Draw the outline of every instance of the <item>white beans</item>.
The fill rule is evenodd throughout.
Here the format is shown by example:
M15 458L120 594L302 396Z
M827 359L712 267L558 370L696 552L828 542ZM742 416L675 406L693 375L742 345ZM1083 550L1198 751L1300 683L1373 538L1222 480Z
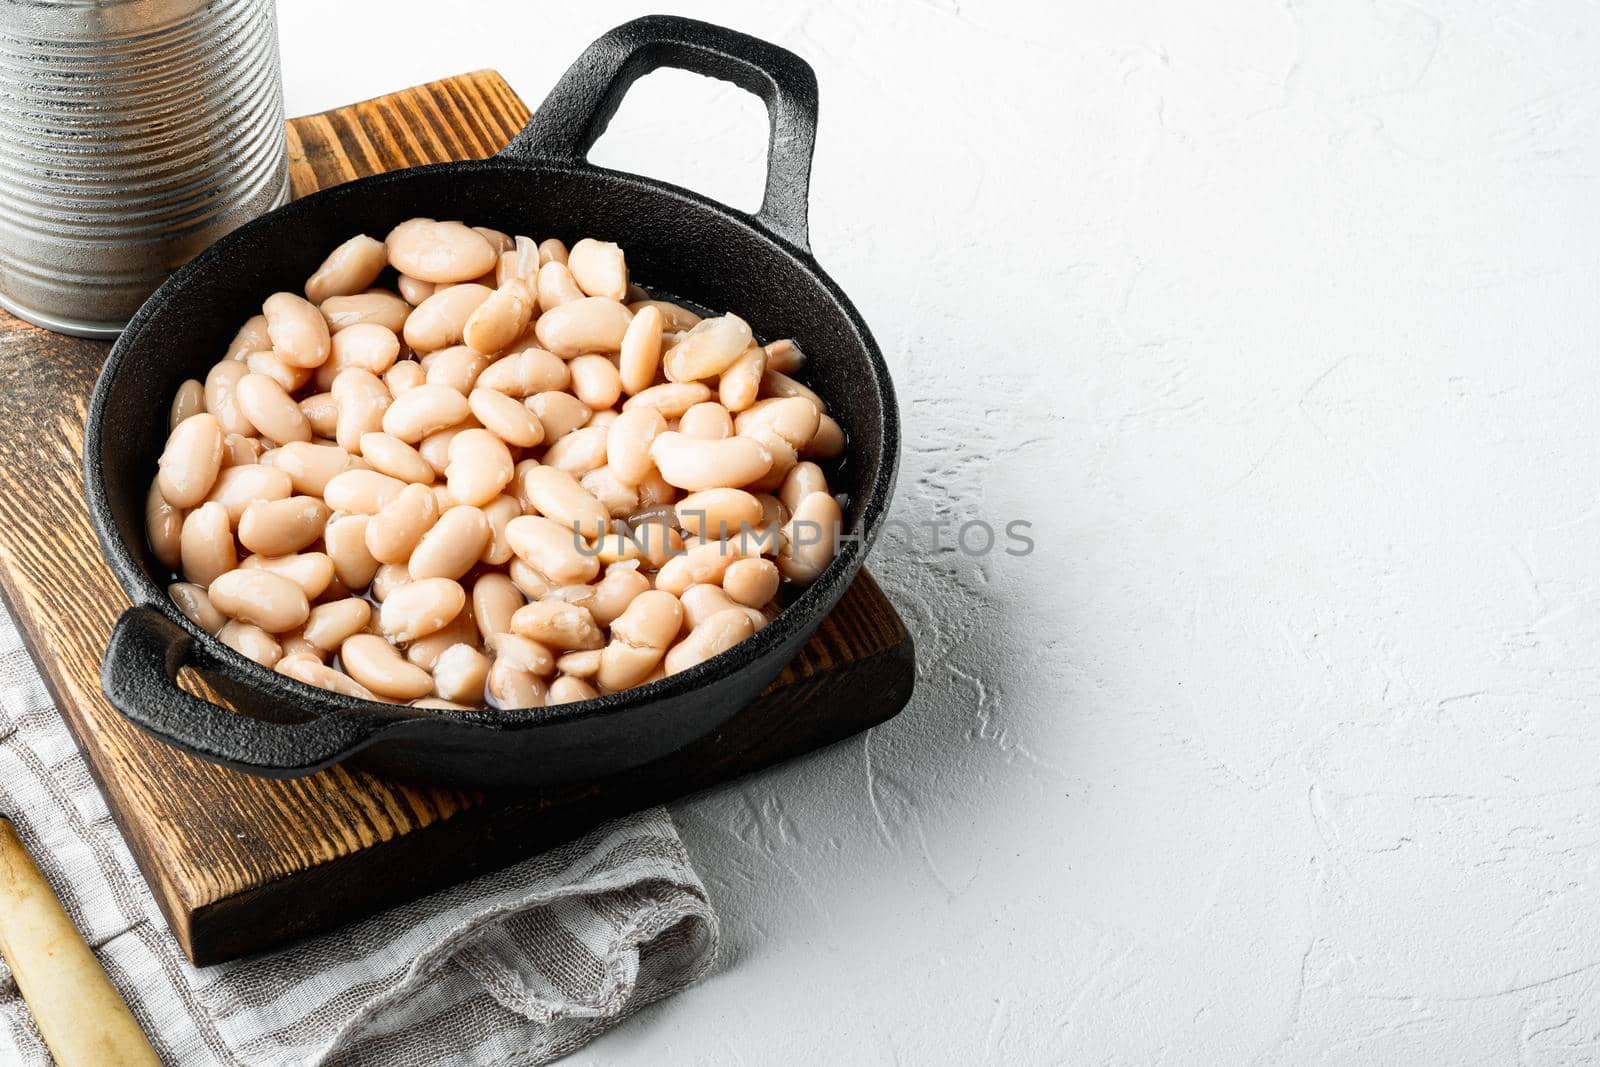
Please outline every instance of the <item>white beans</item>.
M384 635L393 641L406 642L438 631L460 614L466 603L466 594L458 582L444 578L430 578L410 582L393 592L383 601L380 613L380 626Z
M302 297L289 293L276 293L265 301L263 310L274 353L288 365L304 368L316 368L327 360L330 350L330 336L328 324L316 306Z
M535 331L541 346L559 357L572 357L588 352L618 352L632 315L625 306L615 300L602 297L586 297L562 304L547 311L537 320Z
M388 260L400 273L422 281L437 283L466 282L493 270L498 260L498 250L483 236L459 222L451 221L442 222L420 218L403 222L390 232L386 239Z
M160 458L157 484L164 499L176 508L191 508L203 501L211 490L221 468L223 456L223 431L217 419L209 413L199 413L186 418L174 429Z
M351 295L361 292L373 284L388 263L385 245L366 235L359 235L350 239L334 250L307 281L304 290L307 300L314 304L320 304L330 297Z
M235 569L218 576L210 583L207 592L212 604L225 615L260 627L270 633L281 633L302 625L309 615L309 604L303 590L289 579L262 569Z
M451 221L409 219L384 239L357 234L332 251L298 293L271 293L203 377L181 383L168 412L167 438L145 502L146 535L179 612L241 654L306 683L356 697L430 708L522 708L586 700L690 669L756 632L778 614L786 590L815 580L833 559L842 515L823 467L846 451L846 434L813 391L793 378L804 362L793 341L758 342L743 315L782 311L754 307L704 318L633 283L622 248L592 237L567 245ZM392 266L400 293L374 287Z

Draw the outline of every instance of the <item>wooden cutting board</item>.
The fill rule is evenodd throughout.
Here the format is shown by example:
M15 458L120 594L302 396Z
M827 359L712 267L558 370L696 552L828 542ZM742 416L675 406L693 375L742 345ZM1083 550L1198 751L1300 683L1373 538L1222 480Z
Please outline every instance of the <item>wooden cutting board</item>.
M109 345L49 333L0 314L0 587L61 712L79 743L133 852L184 951L196 964L209 964L278 946L550 847L606 818L711 785L849 736L893 716L908 699L913 681L913 642L892 607L865 571L795 662L756 702L718 734L656 765L613 779L529 794L495 795L399 785L338 767L291 783L252 778L193 759L146 737L109 708L98 687L99 663L112 623L129 602L105 566L86 516L81 479L82 428L90 393ZM528 110L497 74L485 70L287 123L294 195L398 167L488 156L506 144L528 119Z

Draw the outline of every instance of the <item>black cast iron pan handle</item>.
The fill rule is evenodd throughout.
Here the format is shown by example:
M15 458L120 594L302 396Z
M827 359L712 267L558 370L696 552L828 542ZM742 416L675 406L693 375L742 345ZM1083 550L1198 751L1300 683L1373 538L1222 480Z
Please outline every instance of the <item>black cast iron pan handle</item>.
M809 253L807 210L809 179L817 123L818 95L815 73L805 61L785 49L731 29L677 16L653 15L625 23L597 39L565 73L526 126L500 154L515 159L583 166L588 152L603 133L633 82L660 67L676 68L728 81L760 97L767 107L769 122L768 170L762 205L754 216L757 221L804 252Z
M174 679L182 666L191 664L237 683L241 692L259 690L259 682L245 677L237 664L208 653L189 633L154 607L139 605L125 611L114 626L102 664L101 683L108 700L130 721L168 742L201 757L262 776L284 778L308 774L346 758L405 720L375 713L353 714L335 698L305 685L283 702L314 718L294 723L273 722L225 709L182 690ZM258 699L272 699L264 692Z

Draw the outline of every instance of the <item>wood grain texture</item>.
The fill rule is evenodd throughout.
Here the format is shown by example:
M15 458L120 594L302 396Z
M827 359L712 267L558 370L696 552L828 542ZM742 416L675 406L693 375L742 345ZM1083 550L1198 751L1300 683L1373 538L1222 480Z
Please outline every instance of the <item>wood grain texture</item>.
M271 948L530 854L610 816L692 791L846 737L895 714L910 695L913 651L907 631L870 576L863 573L808 646L761 698L716 735L652 767L609 780L531 794L495 795L399 785L338 767L291 783L252 778L196 760L147 738L110 709L98 687L99 660L114 619L129 603L103 562L85 511L81 478L84 416L107 344L53 335L0 313L0 537L0 587L54 696L173 930L190 959L205 964ZM296 196L370 173L424 163L486 157L501 148L527 121L529 111L497 74L484 70L288 123L291 177Z

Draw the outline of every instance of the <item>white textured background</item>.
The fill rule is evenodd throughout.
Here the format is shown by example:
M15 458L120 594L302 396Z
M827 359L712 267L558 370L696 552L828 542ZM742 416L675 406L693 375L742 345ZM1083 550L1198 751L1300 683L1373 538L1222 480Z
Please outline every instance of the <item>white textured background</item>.
M1582 1062L1600 1057L1600 450L1595 366L1600 342L1600 8L1573 0L1003 3L986 0L798 1L677 8L785 43L816 66L824 99L811 208L816 255L861 307L895 370L906 428L897 517L1033 521L1039 542L1030 558L879 552L873 565L918 638L922 674L912 707L872 735L675 808L735 948L719 976L634 1020L578 1057L591 1063L894 1062ZM498 68L532 104L594 35L646 9L632 3L282 1L288 110L300 114L482 65ZM641 82L594 158L676 180L748 208L758 200L765 116L754 98L686 75Z

